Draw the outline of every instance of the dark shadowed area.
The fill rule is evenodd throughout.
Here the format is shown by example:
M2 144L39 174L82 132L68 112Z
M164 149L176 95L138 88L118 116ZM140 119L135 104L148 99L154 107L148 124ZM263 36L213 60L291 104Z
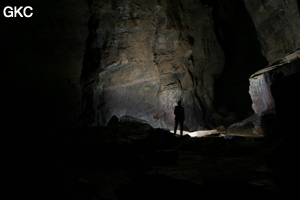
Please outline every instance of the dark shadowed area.
M27 0L0 1L0 35L1 125L2 159L4 191L8 191L8 199L36 199L93 200L108 199L112 200L183 199L298 199L299 195L299 131L300 29L299 2L295 0L267 0L261 1L241 0ZM5 17L3 11L8 6L21 11L26 6L32 7L32 17ZM179 100L184 110L174 112Z

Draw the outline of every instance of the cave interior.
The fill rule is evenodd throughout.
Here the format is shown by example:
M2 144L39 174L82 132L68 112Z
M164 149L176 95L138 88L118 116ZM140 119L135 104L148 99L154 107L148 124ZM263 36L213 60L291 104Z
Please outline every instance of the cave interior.
M300 108L300 29L299 2L295 0L265 0L259 1L243 0L116 0L44 1L28 0L26 4L33 7L33 18L1 18L1 78L2 92L1 101L3 118L2 135L6 185L14 190L10 197L26 194L44 199L119 199L224 199L299 199L299 131L298 127ZM181 99L185 108L184 136L174 135L174 106ZM13 5L20 6L25 2L16 0ZM3 1L0 8L13 4Z

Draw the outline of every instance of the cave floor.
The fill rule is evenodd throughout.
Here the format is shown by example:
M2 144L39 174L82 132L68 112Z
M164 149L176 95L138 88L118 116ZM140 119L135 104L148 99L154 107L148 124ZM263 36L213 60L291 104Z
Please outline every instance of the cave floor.
M273 182L272 177L272 172L266 165L263 160L258 160L253 157L242 157L234 158L230 157L214 156L203 156L197 152L189 151L181 151L176 165L170 166L154 166L152 170L148 173L159 173L167 175L177 179L188 180L198 184L203 185L206 181L215 180L237 179L243 181L256 185L257 185L276 191L277 189Z
M222 199L227 196L233 199L265 199L284 196L290 192L294 192L295 188L291 188L290 178L295 175L287 168L274 166L273 150L277 149L262 137L237 137L230 140L218 137L193 138L189 137L177 137L170 133L163 132L146 134L147 130L143 129L144 136L136 135L141 129L129 133L130 137L121 133L112 137L94 132L86 135L67 136L61 143L52 147L39 162L35 167L39 170L40 190L47 194L48 199L108 199L112 200L123 199L159 199L163 198L176 199Z
M262 160L258 161L253 158L229 158L213 156L202 156L195 152L189 151L180 151L180 155L176 164L166 165L154 165L146 172L143 174L152 175L160 174L171 178L175 180L181 180L194 183L201 186L207 182L212 181L216 183L215 188L216 192L225 190L224 188L234 191L237 188L229 188L225 185L221 185L229 180L236 180L240 182L252 184L272 191L275 193L279 193L277 186L274 183L272 170L270 170ZM94 199L117 199L115 192L119 185L123 185L132 184L138 174L136 170L127 168L123 169L118 167L114 168L85 169L74 167L68 168L68 174L71 173L73 177L78 177L77 180L84 182L91 183L97 187ZM68 195L75 199L79 198L80 194L73 188L77 188L71 183L68 187L61 189L59 195L64 196ZM52 192L57 192L57 185ZM57 184L61 184L61 180L57 180ZM156 184L151 182L150 181L149 185ZM57 200L61 198L56 195ZM64 168L66 166L59 166ZM143 185L147 185L144 182Z

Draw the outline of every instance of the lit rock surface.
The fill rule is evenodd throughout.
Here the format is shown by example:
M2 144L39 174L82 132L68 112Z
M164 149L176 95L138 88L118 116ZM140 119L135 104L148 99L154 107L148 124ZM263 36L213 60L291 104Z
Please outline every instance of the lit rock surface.
M269 1L257 2L246 0L242 2L228 1L195 1L171 0L107 1L94 0L90 2L91 15L89 21L89 35L86 41L86 50L84 59L81 79L83 88L83 124L90 126L106 125L113 115L119 118L127 116L149 124L154 127L173 129L174 123L173 109L179 99L183 101L186 113L185 130L193 131L210 128L214 126L231 124L239 120L239 116L249 117L251 110L251 99L253 107L255 113L260 115L262 111L273 109L275 105L269 87L269 78L264 75L252 77L250 89L251 97L247 92L248 84L247 80L254 72L267 66L274 67L274 63L295 52L300 46L299 30L300 26L298 6L296 0L280 1ZM219 112L222 107L229 106L227 114L221 116ZM217 110L214 108L219 101ZM221 75L220 81L216 82Z
M287 76L300 72L300 67L299 63L300 55L300 51L298 51L286 57L279 63L261 70L257 72L250 77L250 84L249 91L253 103L252 106L253 109L256 114L261 115L263 112L275 109L275 103L271 91L271 85L275 82Z
M114 114L119 118L126 115L146 122L155 127L161 127L173 129L174 123L174 108L180 98L185 108L186 120L185 124L188 129L195 130L209 126L208 114L213 112L213 77L221 74L223 63L223 54L215 36L211 14L212 9L194 1L148 1L95 1L90 5L93 12L89 23L90 33L87 42L87 48L83 66L82 77L84 90L85 116L85 123L91 125L105 125Z
M229 134L237 133L250 134L275 134L279 125L277 120L277 115L282 118L281 126L288 126L290 122L287 123L288 119L297 117L297 112L298 106L291 106L287 104L295 105L294 102L296 102L299 95L298 85L291 85L293 89L284 87L283 90L292 91L292 98L289 96L284 96L282 91L278 92L281 88L282 82L290 79L290 77L299 76L300 70L300 51L297 51L287 56L278 63L264 69L260 70L252 75L249 80L250 80L249 92L252 100L252 107L255 113L253 116L238 123L233 124L228 130ZM283 112L280 110L287 110L290 108L293 110ZM276 106L276 100L280 104ZM297 83L296 79L295 83ZM283 128L287 127L280 127Z
M270 65L262 69L251 75L249 81L250 81L249 92L252 102L252 107L254 115L244 120L229 127L228 134L242 133L245 134L274 134L279 131L278 116L282 122L280 125L284 129L291 125L297 115L298 106L292 106L297 100L299 95L299 91L296 80L299 75L300 65L300 54L299 50L300 46L300 33L299 6L296 1L292 0L282 1L257 1L245 0L245 5L250 15L256 29L258 39L261 45L261 50ZM286 82L296 83L287 87ZM289 90L293 92L285 92Z
M299 10L299 6L295 0L272 0L260 1L244 0L245 4L248 11L255 25L258 36L260 42L262 47L262 51L264 55L269 62L271 64L283 58L288 54L295 52L296 50L300 48L300 29Z

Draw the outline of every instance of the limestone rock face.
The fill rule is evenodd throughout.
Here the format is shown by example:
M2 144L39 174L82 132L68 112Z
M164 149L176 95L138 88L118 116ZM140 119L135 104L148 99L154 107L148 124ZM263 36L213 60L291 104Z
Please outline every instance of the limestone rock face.
M299 85L300 67L300 51L296 51L296 52L287 56L278 63L258 71L252 75L249 79L250 82L249 91L252 101L252 108L255 114L239 123L236 123L229 127L228 133L232 134L235 132L247 134L253 134L253 133L273 136L279 132L279 127L284 129L285 131L292 126L296 126L298 119L299 108L298 104L300 91L298 85ZM281 124L278 124L280 120Z
M291 91L292 95L288 94L284 95L286 92L281 91L278 93L281 83L287 79L288 81L292 77L299 77L300 71L300 51L296 51L296 52L287 56L278 63L267 68L260 70L251 76L249 80L250 80L249 92L252 100L252 107L258 119L254 124L258 130L261 127L268 127L268 129L272 129L271 123L275 124L275 114L280 114L278 115L284 119L280 120L285 122L284 118L295 118L299 115L294 111L300 108L296 103L300 92L298 86L299 85L290 85L294 89L289 88L285 88L282 90ZM290 111L291 115L289 115L286 111L282 112L285 109L293 107ZM271 132L275 130L264 130L264 132ZM298 78L292 78L296 80ZM294 83L298 83L295 80ZM295 106L287 105L291 104ZM277 101L279 105L276 104ZM269 123L267 125L264 123ZM264 121L269 120L266 122Z
M294 52L300 48L300 32L299 7L296 0L270 0L262 1L244 0L245 4L250 15L256 28L259 40L262 46L262 51L264 55L269 62L271 64L283 58L288 54L290 54Z
M278 102L272 91L272 84L281 89L282 80L276 82L272 74L279 63L288 55L293 55L300 47L299 43L300 37L299 0L266 0L262 1L246 0L105 0L63 0L59 1L43 0L30 0L27 5L34 7L34 14L32 18L0 18L1 54L2 93L1 104L4 108L4 118L9 119L9 128L21 123L20 127L28 126L53 127L64 127L83 123L90 126L105 125L114 115L122 120L134 120L148 123L155 127L173 129L174 118L173 111L177 101L181 99L186 110L186 128L191 130L209 128L210 124L227 126L252 114L251 100L255 114L263 113L267 110L277 109ZM289 59L291 64L284 64L284 78L287 72L294 73L289 67L294 66L295 60ZM254 72L269 66L270 72L258 74ZM4 0L0 2L2 10L5 6L12 5L10 1ZM255 73L251 78L251 99L248 93L249 84L248 78ZM279 105L286 105L284 100L280 101Z
M182 100L186 115L186 128L193 130L209 126L209 117L213 110L213 78L221 74L224 60L222 51L215 36L212 17L211 16L212 8L203 6L200 2L175 0L176 1L164 0L160 1L152 0L127 1L123 0L117 1L103 1L97 0L90 4L92 14L89 23L89 34L81 79L83 83L85 108L85 123L89 125L104 125L108 123L111 117L115 115L119 118L123 116L130 116L146 122L155 127L161 127L173 129L174 123L174 108L178 100Z
M238 123L236 123L230 126L227 133L232 134L237 133L247 135L247 134L256 135L262 135L275 136L283 133L291 135L298 129L297 125L300 119L299 118L300 106L298 105L300 93L299 85L300 79L300 50L299 50L287 56L278 63L258 71L252 75L249 80L250 82L249 91L252 101L252 107L254 114L248 118Z
M260 1L244 0L248 12L251 17L257 33L257 37L261 46L261 51L268 62L268 66L251 75L249 81L250 81L249 92L252 102L252 107L254 114L249 122L252 126L248 128L241 123L236 123L229 128L229 132L233 131L234 127L239 127L247 132L261 133L267 135L275 135L284 130L296 130L295 126L298 117L299 107L296 102L299 101L299 90L297 85L299 85L299 80L300 60L300 31L299 8L299 2L294 0L280 1ZM287 83L290 83L289 87Z
M256 114L260 115L264 112L270 110L274 110L276 106L273 97L271 90L271 85L277 81L283 78L300 72L300 63L299 65L300 57L300 51L298 51L286 57L279 63L258 71L250 77L250 83L249 92L251 96L253 102L252 107Z
M226 126L247 117L252 113L251 106L251 99L248 92L250 75L268 65L268 63L261 52L261 45L257 33L256 28L243 1L231 0L224 1L219 0L217 1L208 1L211 2L216 2L213 8L213 14L218 36L219 43L221 44L225 56L224 69L220 77L216 79L214 84L215 92L215 97L214 99L216 112L213 117L218 125L222 124Z

